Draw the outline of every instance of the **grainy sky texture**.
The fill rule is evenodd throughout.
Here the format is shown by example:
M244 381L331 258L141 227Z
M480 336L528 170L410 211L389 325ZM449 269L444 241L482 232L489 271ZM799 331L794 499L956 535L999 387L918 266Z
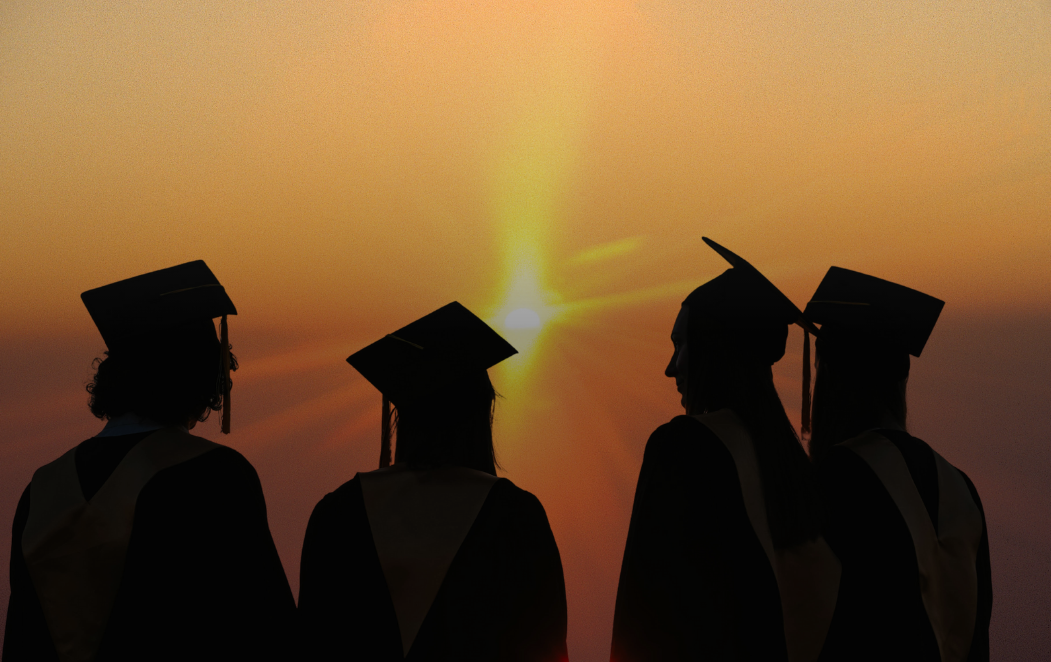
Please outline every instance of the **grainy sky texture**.
M661 375L671 347L667 337L681 298L726 267L699 239L709 235L752 261L800 305L832 264L907 284L946 300L945 313L911 379L910 426L973 478L986 504L994 569L993 657L1013 661L1049 655L1051 466L1051 5L1047 0L825 3L803 2L578 1L164 2L9 0L0 7L0 522L8 523L33 470L98 430L82 389L104 347L79 300L81 290L197 258L207 260L240 309L231 336L243 367L236 375L234 434L224 439L254 462L266 488L272 530L295 588L303 530L314 503L358 471L375 467L380 398L342 359L371 340L454 299L490 320L524 351L492 374L499 391L496 438L505 474L544 502L562 552L570 595L570 652L575 660L607 660L616 579L642 450L650 430L677 413L675 387ZM801 339L795 334L775 376L786 406L797 420ZM540 329L507 331L507 314L522 307L536 311ZM0 562L6 568L9 525L2 524ZM217 439L217 422L197 430Z

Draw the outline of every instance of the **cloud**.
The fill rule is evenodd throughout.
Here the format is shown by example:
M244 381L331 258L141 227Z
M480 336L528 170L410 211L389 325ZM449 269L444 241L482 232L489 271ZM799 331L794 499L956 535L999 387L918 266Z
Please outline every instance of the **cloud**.
M628 255L637 251L643 243L645 238L642 234L586 248L571 257L566 262L575 265L596 263Z

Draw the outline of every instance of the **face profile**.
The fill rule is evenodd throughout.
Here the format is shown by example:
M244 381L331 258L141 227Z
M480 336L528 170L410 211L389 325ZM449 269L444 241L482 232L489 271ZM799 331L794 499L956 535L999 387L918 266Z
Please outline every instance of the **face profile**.
M677 392L681 395L680 401L685 410L690 410L687 400L688 386L688 370L689 360L687 342L689 307L684 305L680 309L673 326L671 337L674 348L672 356L665 370L665 376L675 379Z
M633 504L614 611L611 658L623 662L678 659L816 660L835 607L840 568L820 530L820 505L809 462L773 382L772 366L784 356L789 324L806 324L799 309L769 280L740 257L705 237L704 241L731 264L731 268L692 291L680 306L671 333L673 351L663 373L675 381L685 413L658 427L647 440ZM804 559L795 565L781 563L781 558Z

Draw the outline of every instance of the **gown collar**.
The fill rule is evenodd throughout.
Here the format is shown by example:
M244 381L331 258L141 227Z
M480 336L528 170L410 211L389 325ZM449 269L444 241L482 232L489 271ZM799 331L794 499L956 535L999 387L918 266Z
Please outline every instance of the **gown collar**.
M96 437L110 437L154 431L166 427L148 418L129 412L108 420L102 431ZM187 431L186 426L175 426L182 431Z

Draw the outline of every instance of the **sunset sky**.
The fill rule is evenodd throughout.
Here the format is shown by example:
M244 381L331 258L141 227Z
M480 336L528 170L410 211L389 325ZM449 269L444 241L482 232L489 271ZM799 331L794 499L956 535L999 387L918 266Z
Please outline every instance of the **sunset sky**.
M36 468L98 431L83 388L105 347L78 297L85 289L190 260L204 259L226 287L241 314L231 320L231 339L242 366L235 376L234 433L223 439L255 464L266 490L271 528L295 591L306 520L318 499L378 460L380 397L343 359L366 343L454 299L480 314L523 352L491 372L497 389L496 444L504 475L542 499L561 550L569 596L571 657L588 662L607 659L617 575L645 438L679 411L674 385L661 374L672 349L667 337L682 298L728 266L700 240L708 235L751 261L800 305L805 303L831 264L890 279L946 300L945 312L910 380L910 428L972 477L986 505L994 573L993 658L1017 661L1051 653L1051 489L1051 2L1046 0L825 3L664 0L444 2L426 0L205 2L8 0L0 5L0 548L5 574L14 504ZM787 410L798 421L802 335L795 333L774 373ZM507 329L507 314L524 307L536 313L537 329ZM218 421L211 420L194 431L218 440ZM5 613L8 585L0 580L0 614Z

